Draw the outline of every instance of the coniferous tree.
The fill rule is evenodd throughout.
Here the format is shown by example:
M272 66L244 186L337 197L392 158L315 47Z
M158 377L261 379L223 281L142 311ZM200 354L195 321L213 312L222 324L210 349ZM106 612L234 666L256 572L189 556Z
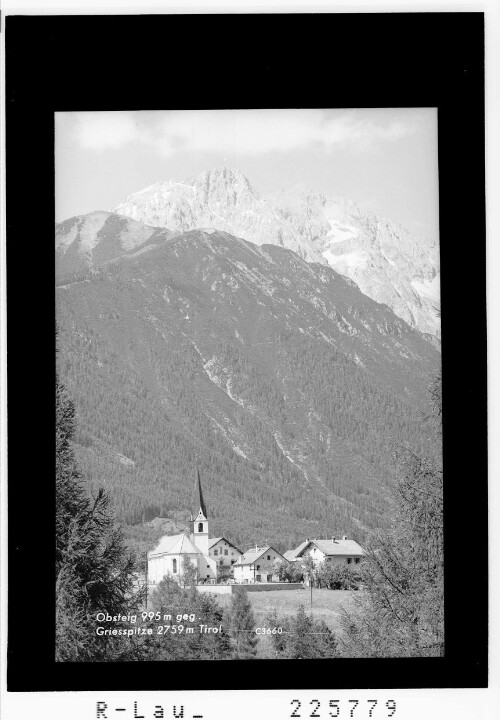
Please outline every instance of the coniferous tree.
M229 608L228 617L229 634L232 640L234 656L239 659L251 659L255 657L257 652L256 647L258 642L258 638L255 632L255 620L254 615L246 590L242 587L236 587L231 597L231 603Z
M148 606L149 610L159 614L160 618L170 615L172 620L153 620L150 625L155 633L144 642L148 660L175 660L230 659L232 652L229 637L224 627L223 613L212 596L198 593L194 584L187 589L180 586L172 576L166 575L152 594ZM176 626L176 631L171 627L161 635L156 634L158 624ZM193 622L185 619L177 620L178 616L191 615L193 612L196 616ZM203 631L200 626L220 629L217 633ZM193 632L186 632L186 628L192 628ZM179 625L183 625L183 631L179 630Z
M57 380L56 389L56 661L108 660L126 659L135 652L132 644L117 643L116 638L96 635L96 613L103 612L112 615L125 615L136 607L141 598L140 593L134 593L134 575L137 569L134 558L126 553L120 529L114 521L108 497L101 489L93 499L86 496L82 477L76 465L71 444L74 433L74 407L63 385Z
M338 656L338 644L335 635L323 620L316 620L305 612L304 606L300 604L295 615L279 618L275 610L267 617L268 627L281 628L282 632L270 636L276 657L296 659L317 658L329 658Z
M312 657L315 650L316 639L313 634L314 626L312 618L306 613L302 603L298 608L290 629L289 643L287 649L287 657L294 659L300 659Z
M440 377L431 386L431 413L425 420L434 440L433 452L419 455L407 448L399 448L397 454L399 474L394 493L394 525L390 532L373 536L363 568L364 593L358 598L357 611L343 614L344 652L350 656L442 656L444 651L443 546L443 494L442 479Z

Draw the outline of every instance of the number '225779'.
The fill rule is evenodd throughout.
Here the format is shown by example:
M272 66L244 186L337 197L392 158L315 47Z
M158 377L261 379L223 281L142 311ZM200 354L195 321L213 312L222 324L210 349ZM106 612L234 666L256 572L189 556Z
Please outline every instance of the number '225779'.
M321 710L321 702L315 699L311 700L308 705L302 709L303 702L295 698L291 703L294 708L290 715L291 718L353 718L357 717L361 720L363 717L374 718L378 717L383 718L392 718L396 712L396 702L393 700L382 701L376 700L361 700L353 699L342 702L334 699L329 701L326 715Z

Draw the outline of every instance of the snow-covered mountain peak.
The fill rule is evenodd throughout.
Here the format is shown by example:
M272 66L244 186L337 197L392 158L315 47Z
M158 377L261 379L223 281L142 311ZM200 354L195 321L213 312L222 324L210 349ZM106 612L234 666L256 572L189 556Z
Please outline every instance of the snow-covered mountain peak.
M436 241L415 237L400 225L361 208L353 201L339 197L328 197L300 185L267 195L259 194L241 171L233 168L221 167L204 171L194 178L163 181L129 196L113 211L152 226L164 227L174 232L184 232L197 228L215 228L259 244L275 244L291 249L307 261L328 264L357 283L365 294L389 307L412 326L438 338L440 334L439 292L439 249Z

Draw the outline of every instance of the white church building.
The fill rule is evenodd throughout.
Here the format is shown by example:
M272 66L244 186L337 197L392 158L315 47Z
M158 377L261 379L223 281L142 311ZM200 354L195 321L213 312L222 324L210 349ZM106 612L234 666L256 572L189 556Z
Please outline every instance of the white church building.
M209 546L209 537L207 511L203 499L199 471L197 471L196 485L198 513L196 517L191 516L190 531L172 536L163 536L155 549L148 553L148 584L153 585L158 584L165 576L170 575L180 583L182 580L185 562L189 562L196 570L198 583L217 579L217 564L213 557L210 557Z

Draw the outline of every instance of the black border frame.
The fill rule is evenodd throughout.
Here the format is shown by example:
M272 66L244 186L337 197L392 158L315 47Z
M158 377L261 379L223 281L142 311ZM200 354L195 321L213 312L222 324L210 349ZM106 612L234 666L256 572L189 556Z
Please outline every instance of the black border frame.
M443 13L66 16L6 16L6 133L8 360L8 530L9 534L8 653L8 691L349 688L480 687L487 686L487 469L484 99L484 13ZM440 237L442 267L442 339L445 493L445 528L446 654L444 658L226 661L188 663L168 663L168 686L163 663L56 664L54 659L54 448L55 328L53 231L54 221L53 112L76 110L285 107L438 107L439 141Z

